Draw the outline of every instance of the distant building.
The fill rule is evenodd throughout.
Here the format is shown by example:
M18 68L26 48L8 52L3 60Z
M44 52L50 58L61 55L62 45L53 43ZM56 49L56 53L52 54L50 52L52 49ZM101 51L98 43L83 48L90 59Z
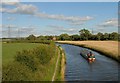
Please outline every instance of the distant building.
M56 41L56 37L54 36L52 40L55 41Z

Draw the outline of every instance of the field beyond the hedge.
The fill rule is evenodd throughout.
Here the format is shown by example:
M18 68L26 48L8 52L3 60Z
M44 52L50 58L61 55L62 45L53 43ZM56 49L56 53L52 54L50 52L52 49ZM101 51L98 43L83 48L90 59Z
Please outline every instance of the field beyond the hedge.
M25 50L32 49L40 45L41 44L35 43L2 43L2 60L3 64L6 64L12 61L13 61L13 59L17 52L20 51Z

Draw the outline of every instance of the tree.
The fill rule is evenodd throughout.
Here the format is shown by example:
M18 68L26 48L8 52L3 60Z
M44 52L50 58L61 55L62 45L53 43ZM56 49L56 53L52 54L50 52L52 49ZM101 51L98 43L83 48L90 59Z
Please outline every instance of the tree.
M109 34L108 33L104 33L104 40L109 40Z
M60 40L70 40L70 38L68 34L61 34L59 37Z
M45 39L48 40L52 40L53 36L45 36Z
M34 37L33 33L31 36L30 34L27 38L27 40L36 40L37 39L35 35Z
M91 35L92 35L89 30L85 29L80 30L79 32L81 39L82 40L86 40L91 39Z
M45 37L41 35L42 36L38 36L37 39L41 40L45 40Z
M91 38L91 40L98 40L97 35L92 35Z
M119 37L117 32L114 32L110 34L110 39L113 40L118 40L118 36Z
M118 41L120 41L120 34L118 34Z
M99 40L103 40L103 33L99 32L98 34L97 32L97 39Z
M80 40L80 36L78 35L71 35L70 38L71 36L71 40Z

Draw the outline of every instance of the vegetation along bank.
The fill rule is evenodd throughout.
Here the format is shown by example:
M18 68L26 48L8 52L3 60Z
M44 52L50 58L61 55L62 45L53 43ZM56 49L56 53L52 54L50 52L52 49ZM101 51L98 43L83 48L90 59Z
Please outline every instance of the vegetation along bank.
M66 60L66 56L64 50L59 46L58 46L60 58L59 61L56 75L55 78L56 76L55 81L65 81L64 77L65 79L64 75L65 77L65 72Z

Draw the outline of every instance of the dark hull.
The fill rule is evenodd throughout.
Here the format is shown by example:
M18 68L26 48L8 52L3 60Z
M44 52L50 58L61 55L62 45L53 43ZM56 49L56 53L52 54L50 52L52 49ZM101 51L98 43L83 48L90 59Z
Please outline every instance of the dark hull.
M81 56L88 60L88 59L87 55L80 53Z

